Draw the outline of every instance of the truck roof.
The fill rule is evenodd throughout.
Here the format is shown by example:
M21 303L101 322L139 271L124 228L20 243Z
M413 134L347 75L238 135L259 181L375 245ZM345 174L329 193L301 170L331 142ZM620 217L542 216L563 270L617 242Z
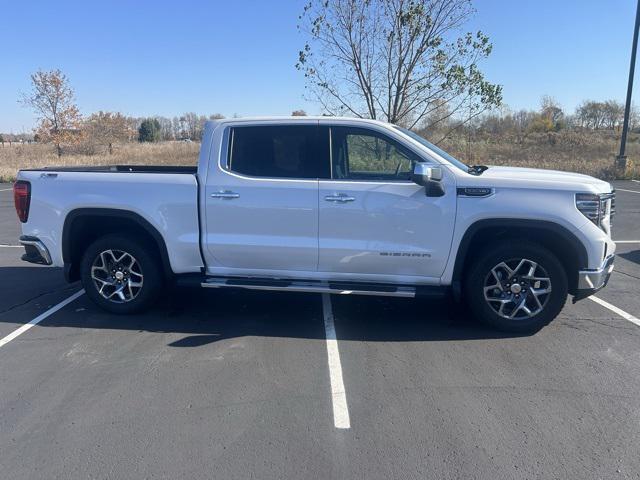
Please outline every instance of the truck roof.
M245 122L248 123L257 123L272 122L276 123L280 122L287 123L298 122L303 123L307 123L311 121L317 121L330 123L333 122L343 122L369 124L374 124L389 127L390 123L377 120L353 117L325 116L257 116L253 117L248 117L230 118L208 121L207 123L217 124Z

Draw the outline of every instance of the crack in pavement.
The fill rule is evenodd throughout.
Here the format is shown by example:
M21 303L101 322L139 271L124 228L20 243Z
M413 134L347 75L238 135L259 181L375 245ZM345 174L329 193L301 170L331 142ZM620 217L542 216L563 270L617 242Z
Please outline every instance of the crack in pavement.
M566 320L561 324L570 328L574 328L578 329L578 326L570 323L571 321L576 322L589 322L594 324L603 326L614 329L626 331L637 331L637 327L634 327L630 325L624 324L620 326L609 323L607 323L591 318L586 318L582 317L580 318L575 318L570 320ZM621 320L625 320L620 317L614 316L609 317L604 317L604 319L616 321Z
M636 279L640 280L640 277L627 273L623 271L614 269L614 272L622 274L630 277Z
M15 304L11 306L4 310L0 310L0 315L4 314L22 306L24 306L37 299L50 294L66 292L74 289L75 287L68 287L61 289L55 289L44 292L29 298L21 303Z

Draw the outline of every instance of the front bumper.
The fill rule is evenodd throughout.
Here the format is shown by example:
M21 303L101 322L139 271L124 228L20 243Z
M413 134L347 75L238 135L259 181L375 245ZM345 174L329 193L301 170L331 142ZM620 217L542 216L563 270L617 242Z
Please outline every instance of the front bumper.
M21 260L31 263L46 265L52 265L52 260L49 251L42 241L36 237L30 236L21 236L19 240L25 249L25 254L22 255Z
M573 298L573 302L586 298L595 293L606 286L608 282L614 267L614 254L605 259L601 267L595 270L582 270L578 272L578 281L576 293Z

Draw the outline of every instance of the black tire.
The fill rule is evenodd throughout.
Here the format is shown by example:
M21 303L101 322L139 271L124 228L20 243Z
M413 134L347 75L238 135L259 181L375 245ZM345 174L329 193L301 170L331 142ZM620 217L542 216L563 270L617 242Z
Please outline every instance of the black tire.
M81 281L88 297L100 307L112 313L121 314L129 314L141 312L150 307L162 290L164 279L159 258L144 247L144 242L130 236L119 234L110 234L98 239L87 248L81 260L80 271ZM136 281L130 285L141 283L140 287L129 288L129 283L120 294L116 293L111 299L107 299L100 292L98 285L104 285L100 281L92 279L92 267L97 263L101 268L97 268L96 276L102 277L106 275L106 280L114 283L118 282L111 277L111 271L103 272L102 268L105 258L108 265L107 270L118 265L110 262L112 258L119 257L121 252L125 252L135 260L133 271L127 271L127 257L123 261L121 267L126 272L118 275L126 275L118 285L107 285L104 291L107 296L116 290L130 278ZM100 257L102 252L114 251L116 255L108 254ZM119 295L132 298L122 300ZM144 276L141 280L140 273Z
M464 299L476 318L490 327L509 332L524 333L536 331L548 324L560 313L566 301L568 290L568 284L566 272L558 258L547 249L537 244L524 240L511 240L502 242L479 253L476 261L466 270L463 286ZM533 276L537 278L543 271L550 282L551 291L547 294L532 294L546 289L547 282L531 280L528 275L512 275L518 282L509 281L508 271L502 267L495 270L495 276L492 270L503 262L510 266L517 265L522 258L534 262L538 265L536 272ZM534 314L530 316L522 307L518 308L519 302L526 302L525 306ZM519 273L531 269L532 264L523 263ZM489 289L487 294L492 300L485 299L485 287L490 288L494 282L498 288ZM515 315L523 318L506 318L516 310ZM504 300L502 316L498 311Z

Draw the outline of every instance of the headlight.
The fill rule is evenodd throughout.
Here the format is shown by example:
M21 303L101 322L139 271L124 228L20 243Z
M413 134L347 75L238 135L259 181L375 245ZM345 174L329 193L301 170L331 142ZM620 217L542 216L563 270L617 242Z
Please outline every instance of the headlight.
M610 217L615 213L615 190L610 193L604 194L577 193L575 197L576 208L586 217L601 229L608 231L610 224Z

